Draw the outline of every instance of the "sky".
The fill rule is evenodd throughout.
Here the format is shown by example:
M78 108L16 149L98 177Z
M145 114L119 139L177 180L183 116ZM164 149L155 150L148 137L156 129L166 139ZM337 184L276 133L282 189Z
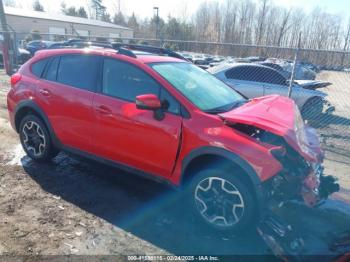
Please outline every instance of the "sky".
M131 15L133 11L138 16L143 18L153 16L154 12L153 7L159 7L160 16L165 18L170 14L177 17L186 18L190 17L191 15L201 3L207 0L103 0L104 5L107 7L108 12L113 14L118 8L118 2L121 2L121 10L124 14ZM317 6L330 13L343 15L344 16L348 16L350 12L350 0L271 0L274 4L284 7L296 7L301 8L308 12ZM56 12L60 12L60 8L61 0L39 0L43 5L46 11L55 13ZM82 6L86 7L91 0L65 0L66 5L69 6L73 5L77 7ZM31 8L33 0L13 0L23 8ZM217 0L223 2L227 0Z

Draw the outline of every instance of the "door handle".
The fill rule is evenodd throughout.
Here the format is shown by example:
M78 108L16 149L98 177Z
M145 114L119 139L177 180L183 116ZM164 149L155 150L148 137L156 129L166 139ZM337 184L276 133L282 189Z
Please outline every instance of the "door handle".
M46 89L40 89L39 93L40 92L43 96L50 96L51 93L49 93L51 92Z
M99 106L95 109L101 114L105 114L109 115L112 114L112 110L105 106L101 105L102 106Z

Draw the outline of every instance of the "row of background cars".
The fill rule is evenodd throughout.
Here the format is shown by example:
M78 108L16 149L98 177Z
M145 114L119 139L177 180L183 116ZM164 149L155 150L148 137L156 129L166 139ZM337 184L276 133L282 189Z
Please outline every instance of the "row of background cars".
M180 53L187 59L208 71L243 95L248 98L254 98L267 95L276 94L284 96L288 96L288 88L290 84L293 65L293 61L282 59L272 58L254 57L238 58L218 56L184 53ZM291 97L298 106L304 118L308 120L314 120L325 114L330 114L334 112L335 108L326 100L327 94L319 90L330 85L330 82L315 80L316 76L319 71L318 67L310 63L306 63L298 62L295 67L295 73L292 85L292 92Z
M293 65L293 61L284 59L257 57L252 56L243 58L228 57L205 54L185 52L176 52L179 56L191 62L208 71L237 91L249 99L272 94L277 94L287 96L290 82ZM328 114L332 113L335 109L326 99L327 94L318 89L331 85L331 83L322 81L315 80L320 68L310 63L298 62L295 67L295 75L293 83L292 99L296 102L304 118L308 120L312 120L318 117L323 113ZM116 48L123 44L119 43L114 43L91 41L87 42L80 39L69 39L71 40L57 42L51 41L35 40L24 44L23 48L18 47L17 61L21 64L26 61L38 51L44 49L53 49L69 47L73 46L78 47L91 46L105 48Z

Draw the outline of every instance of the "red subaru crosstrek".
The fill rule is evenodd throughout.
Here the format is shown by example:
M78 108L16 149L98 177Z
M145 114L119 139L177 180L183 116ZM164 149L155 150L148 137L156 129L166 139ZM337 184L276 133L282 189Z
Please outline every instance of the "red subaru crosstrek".
M281 202L293 199L303 200L311 207L332 193L321 187L326 177L322 173L323 154L315 131L304 124L298 109L292 100L278 96L269 96L248 100L207 72L188 62L175 58L144 53L137 54L129 50L91 49L67 49L39 51L11 77L11 89L8 94L8 109L12 126L18 133L24 149L28 156L37 161L46 161L56 156L60 150L67 151L133 171L138 174L183 187L192 212L198 220L220 230L228 231L246 228L263 216L266 206L273 201Z

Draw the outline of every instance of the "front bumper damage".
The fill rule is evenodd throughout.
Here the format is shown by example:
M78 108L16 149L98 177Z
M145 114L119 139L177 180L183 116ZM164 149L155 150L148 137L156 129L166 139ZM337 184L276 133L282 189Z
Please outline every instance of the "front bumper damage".
M333 193L339 190L339 186L333 176L328 175L324 175L324 168L320 163L311 165L307 163L290 162L279 174L265 182L263 186L267 201L266 206L267 207L257 227L257 232L275 255L284 261L292 261L289 256L299 256L307 249L307 245L300 233L296 232L291 225L285 222L278 214L278 209L282 208L286 202L295 201L299 201L309 207L316 207L320 205Z
M324 170L323 166L319 164L310 166L309 168L299 166L296 163L292 169L285 167L280 173L264 183L264 190L267 197L268 205L272 207L280 206L281 208L285 202L294 200L303 202L310 207L314 207L319 205L333 193L339 191L339 185L336 181L336 178L330 175L324 175Z

